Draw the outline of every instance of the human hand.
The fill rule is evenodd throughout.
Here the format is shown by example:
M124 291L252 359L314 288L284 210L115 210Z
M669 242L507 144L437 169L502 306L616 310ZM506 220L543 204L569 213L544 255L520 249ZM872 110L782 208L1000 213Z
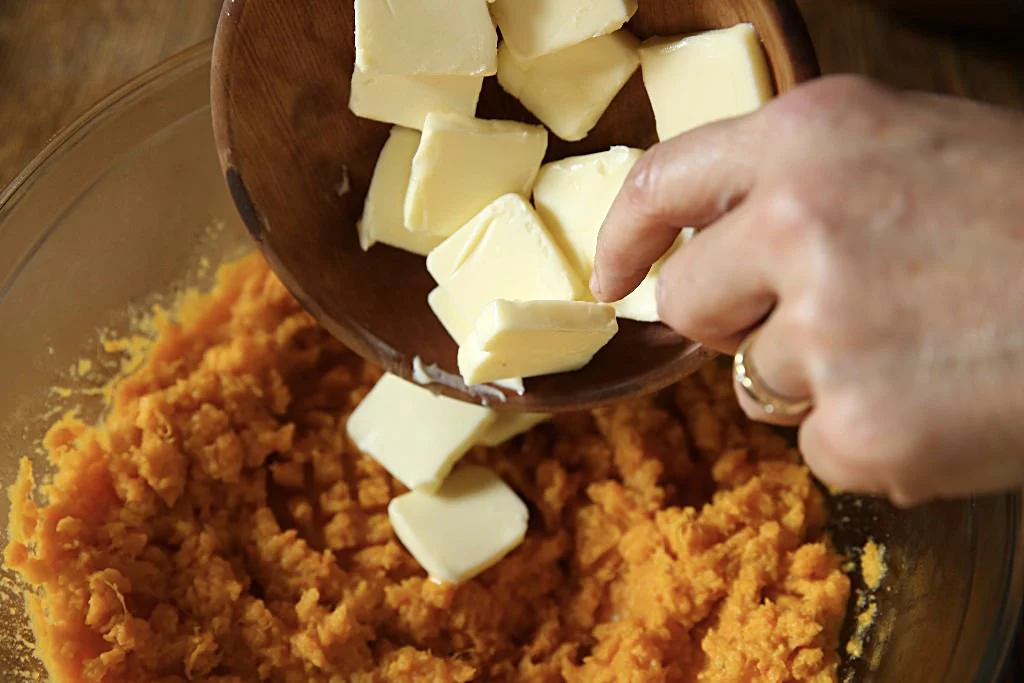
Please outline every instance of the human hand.
M794 419L768 415L742 391L737 392L747 414L758 420L800 425L800 447L810 467L825 483L850 491L883 494L902 506L937 498L989 492L1024 484L1024 117L968 101L932 95L896 92L848 75L818 80L779 98L750 116L714 124L654 146L633 170L610 211L600 236L592 287L600 300L615 301L633 289L686 225L702 228L695 238L666 261L659 277L659 308L663 321L684 335L728 354L754 329L759 329L748 353L765 385L781 396L812 399L811 411Z

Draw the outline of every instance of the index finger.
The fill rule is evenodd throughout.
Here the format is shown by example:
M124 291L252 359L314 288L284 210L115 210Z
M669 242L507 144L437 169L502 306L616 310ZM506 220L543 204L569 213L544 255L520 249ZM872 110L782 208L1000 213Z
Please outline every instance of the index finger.
M742 202L753 184L756 141L749 116L710 124L655 145L633 167L611 207L599 235L591 288L599 301L617 301L635 289L649 272L651 267L670 247L684 227L705 227Z

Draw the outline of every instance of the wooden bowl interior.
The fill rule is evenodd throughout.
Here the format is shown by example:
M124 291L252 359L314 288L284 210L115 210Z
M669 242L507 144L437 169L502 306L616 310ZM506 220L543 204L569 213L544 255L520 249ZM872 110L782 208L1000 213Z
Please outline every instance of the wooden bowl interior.
M422 258L378 244L365 254L359 247L355 228L379 151L391 126L355 117L347 107L354 57L353 2L281 2L277 0L228 0L223 11L214 50L212 95L215 134L226 178L245 223L288 288L335 335L365 357L377 360L389 371L409 378L414 356L457 376L456 347L430 310L425 299L434 285ZM505 395L504 409L557 411L598 405L630 393L660 389L696 368L709 354L661 326L623 321L619 335L583 371L528 380L525 396ZM797 8L789 1L734 0L643 0L629 27L639 38L686 33L753 22L763 40L778 90L783 91L816 74L816 60ZM638 70L591 134L581 142L567 143L550 134L548 160L599 151L618 144L647 148L656 142L653 114ZM479 117L537 121L491 77L485 81L478 111ZM459 387L446 387L442 391L459 397Z

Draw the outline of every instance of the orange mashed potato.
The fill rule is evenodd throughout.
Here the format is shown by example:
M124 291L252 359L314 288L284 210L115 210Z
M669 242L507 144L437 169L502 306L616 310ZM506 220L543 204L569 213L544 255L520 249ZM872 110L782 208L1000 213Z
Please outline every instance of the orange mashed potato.
M330 337L299 306L255 255L222 270L216 288L181 322L164 326L143 368L121 383L102 427L62 420L45 439L58 473L33 500L35 485L27 461L12 492L14 517L5 561L26 579L40 651L56 681L159 683L209 682L558 681L835 681L838 637L849 594L849 581L823 532L824 501L798 456L773 432L740 419L726 371L716 366L655 397L556 419L497 449L475 449L467 458L491 466L529 503L530 529L524 544L488 572L461 586L433 584L396 539L385 506L402 489L381 467L355 450L345 435L345 420L380 374Z

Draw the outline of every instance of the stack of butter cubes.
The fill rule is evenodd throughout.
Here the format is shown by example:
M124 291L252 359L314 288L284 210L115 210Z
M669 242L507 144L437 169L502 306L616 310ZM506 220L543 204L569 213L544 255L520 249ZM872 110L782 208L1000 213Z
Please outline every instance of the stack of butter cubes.
M523 391L522 378L572 371L585 366L618 332L618 319L658 321L654 289L660 261L634 293L614 304L596 303L589 290L599 230L617 193L643 150L616 145L604 152L545 162L549 131L565 141L583 141L639 67L662 140L713 121L750 113L772 96L771 80L756 32L750 24L688 36L654 37L642 43L626 27L639 6L632 0L356 0L355 57L349 106L356 115L394 125L377 162L357 231L364 251L379 243L422 255L437 285L427 303L459 347L458 369L467 385L493 383ZM509 437L547 417L500 418L487 408L461 404L387 375L353 414L348 430L355 443L412 490L391 502L391 519L399 538L433 576L447 581L461 581L484 569L521 541L526 528L526 508L510 489L485 469L463 467L445 480L457 460L473 446ZM484 79L491 76L544 125L475 118ZM410 415L399 429L392 426L394 414ZM686 231L662 261L686 241Z

